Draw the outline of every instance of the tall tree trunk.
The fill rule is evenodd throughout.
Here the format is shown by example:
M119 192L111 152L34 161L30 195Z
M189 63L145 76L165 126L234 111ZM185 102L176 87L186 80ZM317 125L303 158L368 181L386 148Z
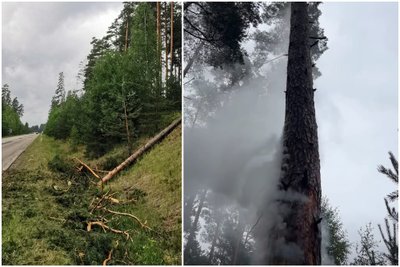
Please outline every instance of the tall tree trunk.
M199 53L204 44L204 43L201 42L197 47L193 55L189 60L187 64L184 69L183 76L185 77L187 73L190 69L196 59L199 55Z
M196 211L195 218L192 225L191 225L188 237L188 239L184 253L184 258L185 262L189 260L190 260L191 250L193 243L196 238L197 227L201 212L202 211L205 199L206 199L207 191L208 190L204 189L200 196L199 203L198 207Z
M214 257L214 254L216 243L218 239L219 234L220 226L222 220L223 219L219 218L218 219L214 236L213 237L213 238L210 250L208 262L211 265L213 265L212 261Z
M126 52L128 47L128 39L129 23L129 16L128 16L126 24L125 40L125 47L124 51Z
M160 15L160 2L156 2L156 15L157 31L157 50L158 54L160 52L159 50L161 39L161 32Z
M174 52L173 48L174 40L174 6L172 1L171 0L170 7L170 13L171 19L170 17L171 22L170 23L171 27L170 32L170 69L171 75L172 77L173 71L173 56Z
M165 81L169 80L168 79L168 13L167 11L168 7L168 3L165 3L165 11L166 9L165 16Z
M131 154L132 150L132 146L130 138L130 133L129 129L128 116L127 111L126 102L127 101L123 100L124 111L125 123L127 137L128 147L128 154Z
M161 17L160 2L158 2L156 3L157 11L157 54L159 62L159 73L157 78L158 80L158 87L161 88L161 81L162 69L161 46Z
M282 219L287 226L283 229L274 229L271 234L272 239L271 248L272 254L269 258L269 264L296 264L317 265L321 264L320 248L321 244L320 225L320 203L321 199L320 164L318 146L317 124L315 116L312 68L310 53L309 30L307 3L303 2L291 2L291 8L290 37L288 57L286 99L285 121L284 130L282 172L280 180L280 188L282 197L279 201ZM284 253L285 249L292 253Z
M240 249L240 245L243 237L244 230L244 226L240 218L240 212L239 215L239 219L236 231L236 242L235 244L232 262L232 265L236 265Z
M185 232L189 232L191 227L191 221L190 219L194 212L194 207L195 193L193 196L192 194L188 195L185 193L184 212L185 216L183 217L185 218L184 223L184 230Z

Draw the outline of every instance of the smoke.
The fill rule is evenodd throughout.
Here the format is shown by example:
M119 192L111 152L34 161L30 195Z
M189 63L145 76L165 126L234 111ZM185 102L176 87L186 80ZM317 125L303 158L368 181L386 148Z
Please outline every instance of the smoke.
M281 137L284 119L284 107L286 71L286 58L283 58L280 62L276 63L268 78L262 77L252 80L230 92L218 93L216 97L223 103L221 107L198 122L199 127L187 127L184 131L184 159L185 195L195 195L199 190L206 188L210 189L216 200L212 201L222 209L225 206L234 206L238 209L245 224L253 225L261 212L265 214L262 218L260 224L264 228L269 228L276 223L274 214L277 214L277 207L273 201L278 197L278 189L282 151ZM209 88L202 87L197 90L209 91Z
M274 74L269 79L261 78L253 79L233 91L215 94L224 105L200 123L205 126L185 128L184 136L185 148L185 187L190 193L204 187L212 188L215 193L221 193L239 202L241 206L245 207L252 203L260 203L261 199L254 199L264 195L259 191L272 186L279 179L280 160L275 157L280 147L280 136L282 132L284 118L285 76L286 59L282 59ZM197 88L202 91L208 91L209 88ZM272 78L278 80L271 82Z
M185 196L193 196L205 187L210 190L207 197L214 207L221 210L233 207L238 211L241 223L252 226L258 223L252 234L257 236L257 251L251 262L264 264L269 252L267 247L270 228L278 226L283 230L286 226L281 217L285 212L285 206L280 206L276 199L298 200L307 201L305 196L289 191L283 193L277 189L281 173L282 149L282 134L284 121L287 57L282 57L254 69L251 63L259 60L259 54L249 58L245 65L238 65L228 70L203 70L203 75L197 74L197 78L184 88L186 93L190 93L190 101L185 101L185 108L191 115L186 117L184 133L184 184ZM277 245L279 251L270 252L284 255L295 262L303 253L295 243L286 243L278 238ZM275 51L288 51L288 34L283 34L283 40L276 45ZM225 80L226 76L231 77L243 76L240 82L226 90L220 89L228 87ZM262 42L258 42L255 47L255 51L262 49ZM251 44L249 44L246 51L251 55ZM268 60L281 55L270 55Z
M321 222L321 264L324 265L336 265L332 256L328 254L328 247L330 246L331 242L330 238L329 229L328 225L324 217L323 220Z

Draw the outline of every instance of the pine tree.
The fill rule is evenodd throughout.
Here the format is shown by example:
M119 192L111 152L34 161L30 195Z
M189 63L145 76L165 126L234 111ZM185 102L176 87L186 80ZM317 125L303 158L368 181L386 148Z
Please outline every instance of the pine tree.
M22 117L23 116L24 110L23 104L20 104L18 101L17 97L16 96L13 100L11 105L13 109L18 115L20 117Z
M3 106L6 105L10 106L12 104L11 99L11 94L10 89L8 84L4 84L2 87L2 102Z
M285 229L273 230L271 234L271 254L268 260L269 264L306 264L310 265L321 264L321 238L319 225L321 216L321 194L320 167L318 146L317 125L315 115L313 82L309 38L309 20L306 2L292 2L291 7L291 13L287 76L286 103L285 120L283 138L283 151L282 174L280 180L280 189L283 196L280 200L281 210L289 210L281 215L286 225ZM308 201L285 199L284 194L290 190L289 194L296 193L306 196ZM299 255L291 256L284 254L285 246L296 247Z
M198 225L200 217L206 198L207 194L207 190L203 190L199 195L198 205L196 210L194 219L190 226L188 230L188 234L187 241L186 245L184 249L184 258L185 264L193 264L193 262L194 258L198 258L200 251L199 253L198 246L198 240L197 242L196 237L198 230Z
M398 200L398 190L396 190L386 196L388 197L384 199L386 208L388 212L389 219L393 222L392 225L392 230L389 224L389 220L385 217L386 237L383 231L381 225L378 225L380 232L382 238L386 247L387 247L388 253L384 253L384 255L387 259L391 265L398 265L398 244L397 240L398 218L398 214L397 209L389 206L389 201L394 201ZM398 186L398 161L394 156L392 152L389 152L389 157L393 167L394 172L390 169L386 168L381 165L378 167L378 171L386 176Z

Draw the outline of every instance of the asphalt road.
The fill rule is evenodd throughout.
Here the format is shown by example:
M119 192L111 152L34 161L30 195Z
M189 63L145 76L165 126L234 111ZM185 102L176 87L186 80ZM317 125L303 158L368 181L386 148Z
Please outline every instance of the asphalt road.
M28 135L23 135L10 137L6 138L2 138L2 170L4 171L8 169L11 165L18 157L33 141L40 134L26 134Z

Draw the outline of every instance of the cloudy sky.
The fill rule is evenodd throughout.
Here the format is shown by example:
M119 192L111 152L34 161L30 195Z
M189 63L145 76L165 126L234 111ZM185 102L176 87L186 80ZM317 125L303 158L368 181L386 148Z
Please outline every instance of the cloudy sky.
M351 240L355 243L359 238L356 230L370 222L375 226L377 239L380 239L376 225L383 222L386 212L384 206L383 197L395 189L395 185L376 170L378 164L390 166L387 152L391 150L397 155L398 117L397 64L398 54L397 3L324 3L322 7L321 23L329 40L328 44L329 48L319 60L318 66L323 75L316 81L317 95L316 104L320 143L323 194L328 197L332 205L339 208L342 220ZM51 99L57 84L58 73L64 71L67 89L74 89L78 86L76 77L80 61L84 60L90 50L90 41L93 36L102 37L113 20L122 8L122 3L2 3L2 84L9 83L12 92L26 108L22 120L32 125L46 122Z
M325 52L317 63L322 75L316 82L316 107L319 130L323 194L328 197L332 205L339 208L343 223L352 242L359 240L357 232L359 228L371 222L375 228L376 238L380 239L377 223L383 224L386 213L383 197L396 189L396 185L376 170L378 163L391 168L387 152L392 151L397 157L398 139L398 85L397 81L398 67L398 24L397 3L324 3L321 7L322 12L321 23L329 40L328 42L329 50Z
M317 64L322 76L316 80L316 109L319 133L321 164L321 174L323 195L328 197L331 206L338 208L344 227L351 242L355 245L360 239L358 231L370 222L374 228L375 240L381 240L377 224L383 224L387 213L385 208L384 197L398 187L377 171L377 166L381 164L387 167L392 167L387 152L391 151L397 156L398 138L398 24L397 3L341 3L325 3L321 5L322 15L320 19L321 27L325 29L325 34L329 39L328 43L329 49L322 55ZM224 127L224 138L231 132L228 127ZM355 255L355 246L353 246L350 262ZM384 243L380 243L381 251L385 251ZM240 120L235 117L233 124ZM253 128L243 127L246 131ZM235 149L230 148L230 153ZM190 165L185 163L185 168ZM246 137L252 136L246 133Z
M48 2L46 3L2 3L2 84L9 83L13 97L18 97L19 102L23 104L25 110L22 122L28 122L31 126L46 122L51 100L57 85L59 71L64 72L66 89L73 90L80 86L76 78L80 62L84 60L90 51L91 47L90 42L93 37L103 37L107 30L122 8L122 3L113 2L109 3L105 2L97 3L92 2L82 3L54 3Z

